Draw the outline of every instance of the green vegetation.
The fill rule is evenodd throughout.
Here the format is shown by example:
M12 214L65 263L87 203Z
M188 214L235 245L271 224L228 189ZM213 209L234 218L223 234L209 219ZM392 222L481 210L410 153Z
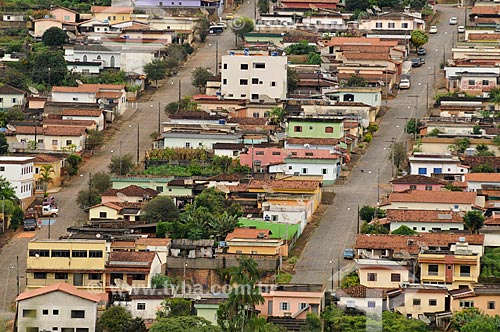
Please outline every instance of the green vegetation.
M342 278L341 283L341 289L360 285L360 281L359 276L356 271L354 271Z
M410 41L415 48L417 49L420 47L421 47L427 43L429 39L429 37L424 31L420 30L414 30L411 32L411 36Z
M368 133L365 134L363 138L363 141L367 143L370 143L371 142L373 138L372 134L368 132Z
M371 222L373 223L364 222L361 228L361 234L388 234L389 230L378 222Z
M42 41L45 45L50 46L55 46L59 47L68 41L68 37L65 31L57 27L51 27L45 31L42 37Z
M317 49L315 45L309 45L309 43L305 40L304 40L294 44L293 44L289 46L285 49L286 54L291 55L304 55L312 53L316 53Z
M482 228L484 224L485 218L482 211L472 210L474 211L468 211L463 218L464 224L471 232L472 233L478 233L480 228Z
M489 278L491 277L500 278L500 248L486 247L484 254L481 258L481 275L480 273L481 278Z
M149 330L151 332L214 332L219 332L220 330L218 327L214 326L207 320L201 317L193 316L178 316L163 318L158 320L153 324Z
M462 332L474 332L478 331L485 332L497 332L500 325L500 318L497 314L493 317L485 314L481 312L476 308L468 308L454 314L452 319L451 326L453 331Z
M494 152L490 151L488 146L484 144L479 144L476 146L476 150L475 155L478 156L495 156Z
M386 215L386 211L379 208L368 206L364 206L360 209L359 213L361 220L368 222L372 221L375 218L384 218Z
M419 130L422 125L423 124L419 121L415 121L417 120L413 118L411 119L409 119L406 125L406 132L409 134L419 134Z
M276 275L276 283L279 284L288 284L290 283L292 279L292 275L288 273L282 272L281 272Z
M79 168L83 161L82 157L78 155L74 154L70 154L66 159L66 163L65 167L68 174L71 176L78 174L78 172Z
M364 87L368 86L368 83L364 77L357 75L352 75L347 81L345 85L347 86L356 87Z
M299 79L298 75L295 69L289 67L287 70L287 89L288 93L292 92L297 89L298 85Z
M236 47L238 38L243 38L244 35L254 30L254 23L252 19L247 17L239 17L234 19L231 25L231 28L236 38Z
M98 318L96 326L96 332L120 331L127 332L146 332L146 327L142 319L138 318L132 318L131 314L122 306L111 306Z
M212 75L212 74L208 68L201 67L197 67L192 71L192 75L191 82L192 80L192 85L198 88L201 93L204 88L205 90L208 81Z
M448 146L448 150L452 153L464 153L467 148L469 148L470 144L471 144L469 138L465 137L463 138L458 138L455 140L455 144Z
M147 76L149 80L155 81L155 86L158 87L158 80L164 79L167 75L167 69L165 61L157 59L154 59L153 61L149 63L144 66L144 71Z
M495 169L494 168L489 162L485 162L485 163L479 165L472 168L471 169L471 173L495 173Z
M391 234L396 235L414 235L418 234L418 233L407 226L405 225L403 225L391 232Z
M112 156L110 164L108 166L109 171L113 174L120 175L126 175L130 173L134 166L132 154L126 154L124 155L117 155L119 156L114 155Z
M186 299L180 298L166 298L161 304L160 309L156 313L157 320L158 319L169 317L188 316L191 314L191 301Z
M63 6L81 12L89 12L91 5L107 6L111 6L111 0L95 0L91 2L89 1L67 0L6 0L2 2L2 9L7 12L23 10L28 12L26 13L37 18L43 18L43 14L47 12L42 10L47 10L54 6ZM37 15L37 12L42 12L42 16Z
M207 17L203 17L199 19L197 25L195 29L201 41L204 42L209 34L210 22Z
M142 210L141 219L149 223L152 223L160 221L167 222L176 220L179 216L179 212L174 202L170 197L164 196L158 196L147 203Z

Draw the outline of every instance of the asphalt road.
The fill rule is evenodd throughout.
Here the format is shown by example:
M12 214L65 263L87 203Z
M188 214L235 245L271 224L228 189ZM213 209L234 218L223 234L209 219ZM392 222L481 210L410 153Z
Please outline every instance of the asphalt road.
M438 9L441 13L438 25L438 33L431 36L429 42L423 46L427 49L426 64L421 67L413 69L411 75L412 87L408 90L401 90L396 99L388 101L389 110L382 120L379 131L375 135L365 154L354 168L350 177L346 184L341 186L336 186L332 189L336 194L334 202L326 211L319 226L318 225L295 267L296 272L292 279L293 283L313 283L324 284L331 288L332 275L336 286L339 266L342 272L351 268L353 265L343 260L343 248L350 248L354 245L357 223L357 210L359 206L376 204L378 191L381 198L388 193L388 183L392 177L391 162L389 158L392 139L403 141L409 137L404 132L406 118L420 117L426 113L427 95L427 84L429 88L429 105L432 106L433 100L434 73L438 83L443 80L443 71L439 69L443 59L443 51L448 57L455 39L457 26L464 25L464 10L447 5L438 5ZM456 16L459 20L457 25L449 26L448 21L451 16Z
M198 66L209 68L215 72L216 41L218 41L219 57L227 53L235 44L234 34L228 28L224 33L218 36L209 36L206 41L190 58L184 66L180 68L177 75L163 84L148 99L139 101L136 108L127 110L119 124L114 124L116 132L100 151L84 164L79 175L68 182L60 192L54 195L59 206L60 214L51 228L51 238L54 239L66 234L66 229L71 226L80 225L86 220L86 215L77 207L75 200L79 191L87 187L90 173L106 170L113 154L132 154L135 160L137 148L137 126L140 126L139 147L141 154L141 160L144 156L144 151L151 148L152 144L150 133L157 132L158 124L158 107L159 103L162 110L160 114L162 122L168 119L163 110L166 104L178 100L178 83L181 82L181 96L194 95L198 93L197 89L191 85L191 71ZM20 285L21 291L24 289L26 264L27 244L31 239L48 239L48 227L44 226L39 230L32 232L18 232L17 236L32 235L31 238L14 238L0 250L0 266L5 267L0 270L0 317L12 318L13 314L11 304L17 294L16 285L17 270L19 270ZM250 2L245 2L238 11L236 16L242 16L253 17L254 9ZM19 256L19 269L17 269L16 256Z

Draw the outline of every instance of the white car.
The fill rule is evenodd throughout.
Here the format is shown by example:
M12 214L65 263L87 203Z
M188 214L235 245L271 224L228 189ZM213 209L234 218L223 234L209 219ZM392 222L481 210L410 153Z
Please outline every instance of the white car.
M460 33L465 33L465 27L463 26L458 26L457 30L459 34Z
M452 25L456 25L458 21L457 18L458 17L451 17L449 20L449 24Z
M411 85L410 80L408 79L401 79L399 85L399 89L409 89Z
M429 33L432 34L436 34L438 31L437 26L431 26L429 30Z

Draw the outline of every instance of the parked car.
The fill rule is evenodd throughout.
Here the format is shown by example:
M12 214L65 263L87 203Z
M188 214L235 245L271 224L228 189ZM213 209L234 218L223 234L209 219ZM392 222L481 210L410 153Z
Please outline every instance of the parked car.
M231 12L226 15L226 20L230 20L234 19L234 13Z
M226 27L227 29L227 24L223 22L217 22L219 23L213 22L212 21L210 25L211 27L214 26L219 26L225 29Z
M457 30L459 34L460 33L465 33L465 27L463 26L458 26Z
M31 218L27 218L29 219L24 219L23 224L23 230L26 231L32 231L36 230L37 225L36 220L37 219Z
M354 249L350 248L346 248L345 250L344 248L343 258L346 259L354 259L355 255L355 253Z
M421 47L417 49L417 54L421 56L424 55L426 55L426 49L423 47Z
M219 34L223 32L223 28L220 26L211 26L209 29L209 34Z
M452 25L456 25L458 21L457 17L451 17L449 20L449 24Z
M438 31L437 26L431 26L429 30L429 33L432 34L436 34Z
M425 65L425 59L420 57L416 57L418 58L414 58L410 61L412 62L412 67L419 67L423 65L424 63Z
M411 79L403 78L405 79L401 79L399 85L399 89L409 89L411 85L410 80Z

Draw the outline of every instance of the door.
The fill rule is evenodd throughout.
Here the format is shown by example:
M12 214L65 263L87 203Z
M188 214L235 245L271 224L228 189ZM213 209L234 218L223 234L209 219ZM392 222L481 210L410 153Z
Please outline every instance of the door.
M268 316L272 316L273 310L273 301L268 301Z
M76 286L83 286L83 274L81 273L74 273L73 276L73 285Z
M453 265L449 264L447 264L446 267L446 282L453 282Z

